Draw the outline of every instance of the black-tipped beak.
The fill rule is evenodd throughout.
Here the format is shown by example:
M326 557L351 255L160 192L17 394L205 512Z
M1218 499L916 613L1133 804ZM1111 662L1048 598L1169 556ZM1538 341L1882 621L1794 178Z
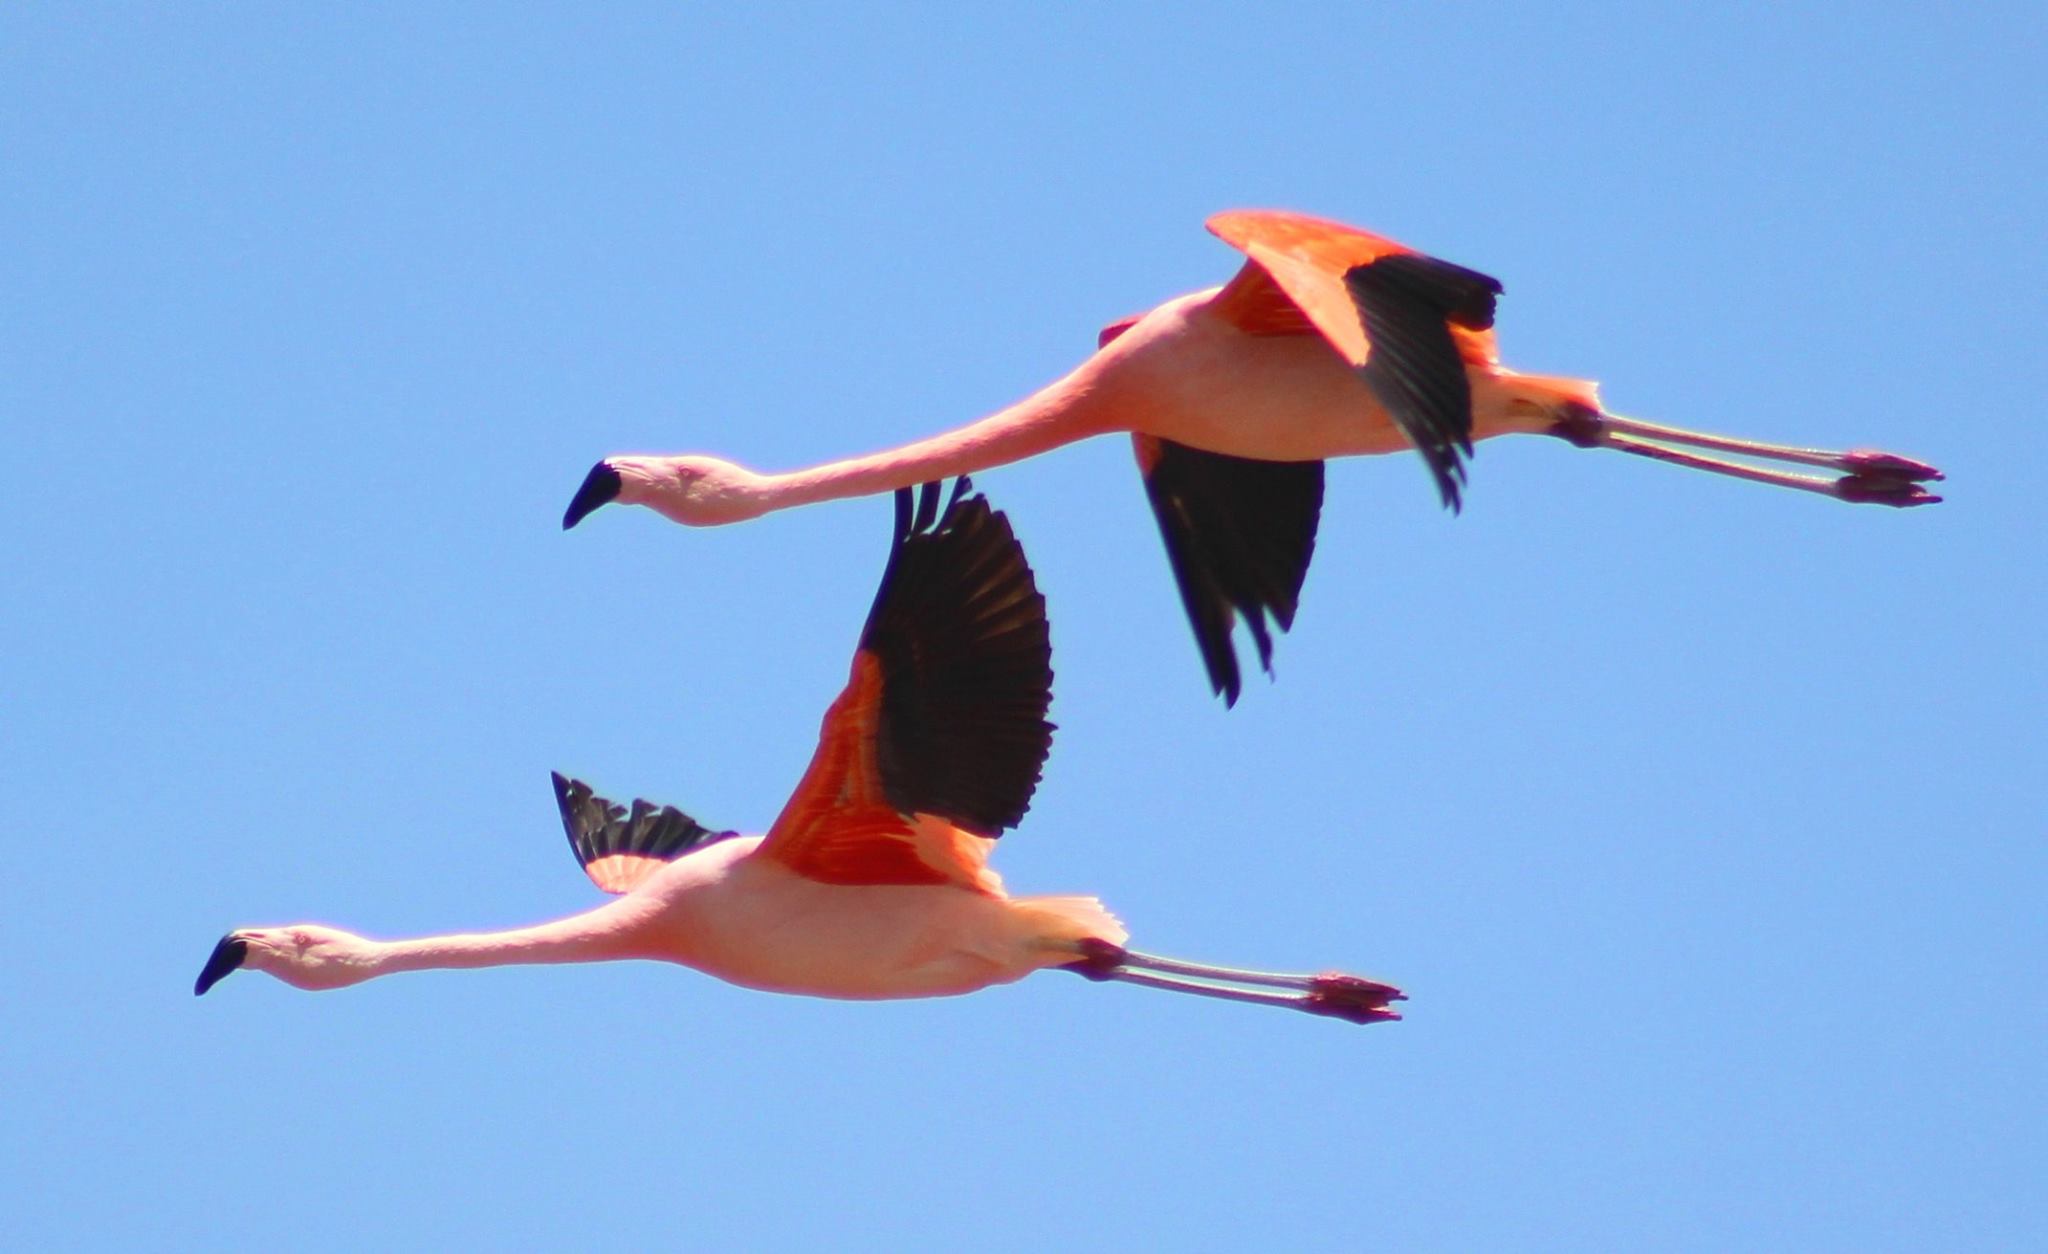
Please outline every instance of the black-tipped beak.
M248 942L230 933L221 939L215 947L195 983L194 990L195 996L203 995L221 979L243 965L247 955Z
M563 518L563 530L570 529L596 509L616 499L621 490L622 482L619 472L604 462L599 462L591 470L576 493Z

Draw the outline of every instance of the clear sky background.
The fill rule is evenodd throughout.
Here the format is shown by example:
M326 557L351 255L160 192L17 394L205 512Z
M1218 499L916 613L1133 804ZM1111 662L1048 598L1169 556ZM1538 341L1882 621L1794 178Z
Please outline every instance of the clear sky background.
M0 973L0 1215L21 1248L1704 1249L2010 1248L2039 1238L2047 1095L2043 628L2044 20L2038 7L1751 6L1710 16L1663 6L948 6L729 13L679 7L14 6L0 8L0 421L5 454L0 774L11 803ZM859 1005L759 995L657 964L415 975L316 997L246 975L195 1001L190 981L228 926L315 919L383 936L518 925L595 905L559 833L547 771L675 803L714 825L761 830L793 787L844 672L888 542L887 500L844 501L711 532L615 510L564 536L559 514L591 462L609 451L712 451L775 470L891 445L968 421L1063 373L1109 321L1233 273L1204 216L1239 206L1294 207L1367 226L1504 280L1500 337L1511 365L1600 378L1618 411L1771 438L1891 448L1944 466L1949 503L1908 513L1839 504L1528 438L1482 445L1463 517L1446 515L1413 456L1336 463L1299 623L1235 712L1210 699L1125 442L1104 439L979 477L1024 538L1053 614L1059 738L1034 810L997 856L1014 890L1099 892L1151 950L1228 962L1363 970L1409 990L1408 1020L1368 1029L1048 975L954 1001Z

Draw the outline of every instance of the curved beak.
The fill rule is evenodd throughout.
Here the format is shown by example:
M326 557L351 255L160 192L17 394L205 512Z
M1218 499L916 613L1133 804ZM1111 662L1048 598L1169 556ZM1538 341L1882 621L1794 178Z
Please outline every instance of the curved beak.
M247 956L248 942L230 932L217 943L195 983L194 990L195 996L203 995L221 979L242 966Z
M566 510L562 525L564 530L570 529L599 507L616 499L621 490L622 482L619 472L604 461L600 461L591 469Z

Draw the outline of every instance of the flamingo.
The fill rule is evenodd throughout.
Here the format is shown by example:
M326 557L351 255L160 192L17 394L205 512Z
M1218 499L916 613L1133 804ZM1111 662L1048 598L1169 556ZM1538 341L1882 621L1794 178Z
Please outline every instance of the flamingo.
M1878 450L1829 451L1738 439L1621 417L1605 410L1591 381L1517 373L1499 364L1493 329L1497 280L1355 228L1290 212L1238 211L1211 217L1207 228L1247 256L1230 283L1176 298L1103 328L1096 353L1046 388L966 427L900 447L787 473L765 474L710 456L613 455L594 465L563 516L565 530L608 501L644 505L688 526L727 524L793 506L884 491L1004 464L1095 435L1127 431L1212 688L1233 706L1242 686L1231 630L1241 619L1271 675L1271 624L1289 630L1315 542L1327 458L1418 449L1447 508L1459 510L1473 441L1510 433L1535 433L1852 502L1914 507L1940 500L1921 485L1944 477L1932 466ZM1822 469L1825 476L1751 465L1714 452Z
M1291 975L1212 966L1132 952L1124 926L1092 896L1010 897L987 863L997 836L1025 814L1050 746L1050 647L1043 600L1007 520L962 480L939 518L939 485L897 492L895 539L845 687L824 716L817 749L796 791L764 837L710 830L675 808L636 799L629 810L556 773L552 783L571 848L592 883L619 899L555 922L503 932L380 942L317 924L235 929L218 941L194 986L201 995L238 967L260 970L303 990L336 989L397 971L638 958L674 961L749 988L836 998L881 999L961 994L1051 968L1160 989L1290 1008L1364 1024L1399 1018L1388 1006L1403 995L1390 985L1338 973Z

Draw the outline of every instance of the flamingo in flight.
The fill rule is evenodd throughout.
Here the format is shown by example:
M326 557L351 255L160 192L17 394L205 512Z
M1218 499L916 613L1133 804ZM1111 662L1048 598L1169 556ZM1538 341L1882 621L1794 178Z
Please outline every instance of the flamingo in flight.
M1027 810L1050 745L1050 647L1043 600L1010 525L962 480L939 518L939 485L897 492L895 540L845 687L824 716L818 747L796 791L764 837L711 831L675 808L635 800L629 810L556 773L553 786L572 850L592 882L619 900L555 922L510 931L379 942L316 924L236 929L219 941L194 985L200 995L237 968L259 969L301 989L333 989L398 971L639 958L677 962L750 988L827 997L877 999L961 994L1051 968L1161 989L1284 1007L1361 1023L1396 1020L1394 987L1343 974L1287 975L1184 962L1129 951L1124 927L1093 896L1010 897L987 862L997 837Z
M1922 485L1943 475L1926 464L1875 450L1836 452L1738 439L1625 418L1605 411L1593 382L1518 373L1499 364L1493 327L1498 281L1353 227L1283 211L1240 211L1212 216L1206 226L1248 258L1229 284L1178 297L1102 329L1096 354L1044 389L969 426L893 449L782 474L763 474L712 456L612 455L593 467L564 515L565 530L610 501L649 506L678 523L715 526L813 502L874 493L1008 463L1095 435L1128 431L1175 577L1214 691L1234 705L1242 683L1230 632L1241 618L1269 675L1272 643L1266 622L1289 629L1314 545L1327 457L1419 450L1447 507L1459 509L1472 441L1509 433L1533 433L1854 502L1909 506L1939 501ZM1764 468L1715 453L1820 469L1819 475Z

